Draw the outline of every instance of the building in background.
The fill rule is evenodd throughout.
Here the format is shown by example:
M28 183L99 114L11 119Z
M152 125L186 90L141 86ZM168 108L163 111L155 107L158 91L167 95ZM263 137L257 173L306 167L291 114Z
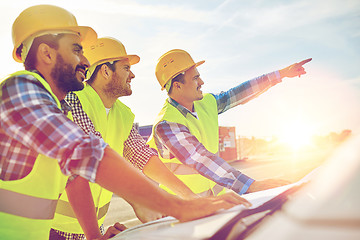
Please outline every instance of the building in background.
M227 161L231 161L238 160L237 152L236 135L235 127L231 127L219 126L219 156L225 160Z
M144 125L146 126L141 126L139 127L138 125L138 130L139 134L145 139L146 142L148 140L152 132L152 125Z

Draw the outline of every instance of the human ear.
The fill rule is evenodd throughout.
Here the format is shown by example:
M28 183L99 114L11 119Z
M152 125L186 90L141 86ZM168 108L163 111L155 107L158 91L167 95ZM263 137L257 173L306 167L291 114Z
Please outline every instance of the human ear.
M103 64L100 69L102 75L105 79L109 79L111 75L110 74L110 70L106 64Z
M48 45L44 43L41 43L38 48L37 54L38 60L46 64L51 64L54 60L55 62L56 56L55 50Z
M175 88L180 89L181 87L179 82L173 82L173 88Z

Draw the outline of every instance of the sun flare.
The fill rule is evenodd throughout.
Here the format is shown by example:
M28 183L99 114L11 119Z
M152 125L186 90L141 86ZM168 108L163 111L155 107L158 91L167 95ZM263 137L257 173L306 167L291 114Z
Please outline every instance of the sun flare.
M286 144L294 150L298 150L303 147L308 145L311 144L311 139L313 135L313 128L309 125L301 121L295 121L285 126L284 127L280 137L280 140Z

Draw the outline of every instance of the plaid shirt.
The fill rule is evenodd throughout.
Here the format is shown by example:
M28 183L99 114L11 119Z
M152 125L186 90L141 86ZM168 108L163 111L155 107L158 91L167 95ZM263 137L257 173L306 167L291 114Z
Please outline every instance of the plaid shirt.
M146 142L138 132L134 126L133 126L130 133L128 137L124 143L123 156L136 167L141 170L152 156L159 156L156 150L148 146ZM75 93L71 92L65 98L71 105L72 109L71 109L74 121L77 124L82 128L84 132L88 134L92 133L101 138L101 133L95 130L95 128L92 122L86 113L85 113L79 100Z
M160 121L155 128L155 141L161 156L168 159L176 157L181 162L194 168L202 175L212 180L220 185L230 189L240 194L244 194L254 180L243 174L229 165L225 160L207 150L190 131L187 127L181 124L165 121ZM218 115L237 105L243 104L256 97L268 89L281 81L281 79L278 71L276 71L256 78L243 83L225 92L218 94L213 94L216 100L218 109ZM197 115L193 113L169 97L168 101L184 115L191 114L197 118Z
M81 176L95 183L97 167L104 154L104 150L107 144L102 140L93 135L86 135L76 124L66 117L63 110L59 109L55 101L52 96L34 76L25 74L9 78L5 83L1 85L0 118L0 178L5 181L21 179L30 173L30 172L39 153L58 160L62 172L67 175L76 174ZM66 106L65 101L62 106Z

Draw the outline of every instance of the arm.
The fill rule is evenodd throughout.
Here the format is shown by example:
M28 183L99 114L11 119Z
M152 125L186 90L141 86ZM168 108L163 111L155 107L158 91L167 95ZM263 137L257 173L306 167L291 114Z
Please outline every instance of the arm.
M26 160L31 169L33 162L28 161L36 158L38 154L42 154L51 158L57 159L61 170L66 175L81 175L87 179L92 181L96 180L94 172L98 165L97 159L101 159L106 143L92 136L86 136L79 127L68 118L57 105L54 99L48 91L32 75L20 75L7 80L2 86L0 107L1 125L3 131L7 136L11 136L13 142L18 142L22 151L26 152L25 157L22 161ZM13 167L18 167L19 163L15 163ZM10 170L15 168L9 168Z
M189 198L198 197L190 189L169 170L162 162L159 158L156 150L149 147L149 146L135 128L132 129L128 138L124 144L124 155L133 165L138 167L146 175L155 181L164 185L168 187L178 195L184 198Z
M199 197L196 194L191 191L189 187L188 187L171 172L163 163L157 156L152 156L147 163L144 168L143 171L146 175L157 182L162 184L166 186L178 195L186 199Z
M224 112L231 108L236 106L240 104L244 104L260 95L276 84L281 82L283 78L287 77L290 78L297 76L301 77L300 76L306 73L303 67L303 65L311 61L313 59L309 58L298 63L293 64L283 69L267 74L258 77L248 81L244 82L237 86L225 92L221 92L220 94L214 94L217 101L219 114Z
M88 181L83 178L78 176L67 185L66 190L67 195L70 203L75 214L85 234L87 239L94 239L102 237L102 235L100 232L96 215L96 212L91 192L90 187Z
M255 98L263 93L276 84L281 82L281 77L278 71L260 76L251 80L246 81L231 89L225 92L222 92L218 94L213 94L217 101L218 109L218 113L220 114L232 108L241 104L244 104Z
M186 126L179 124L170 122L162 121L155 128L155 141L159 149L161 155L167 158L175 157L184 164L185 164L197 170L202 175L212 180L220 185L233 190L234 191L239 194L245 193L250 185L254 180L243 174L229 165L225 160L210 152L198 141L196 137L192 135Z
M137 170L128 162L109 147L107 147L97 170L96 178L96 182L103 187L126 199L129 202L133 202L168 215L173 216L181 221L186 221L195 219L212 214L213 213L220 209L227 209L238 204L244 204L249 206L249 203L244 199L233 193L225 194L218 197L200 198L189 200L184 200L179 198L164 191L156 186L140 172Z
M230 189L239 194L254 192L264 190L289 184L291 182L278 179L268 179L260 181L256 181L230 166L225 160L207 150L190 132L187 127L183 126L184 125L164 121L158 124L155 129L156 143L161 153L165 155L173 155L183 163L194 168L202 175L212 180L220 185Z

